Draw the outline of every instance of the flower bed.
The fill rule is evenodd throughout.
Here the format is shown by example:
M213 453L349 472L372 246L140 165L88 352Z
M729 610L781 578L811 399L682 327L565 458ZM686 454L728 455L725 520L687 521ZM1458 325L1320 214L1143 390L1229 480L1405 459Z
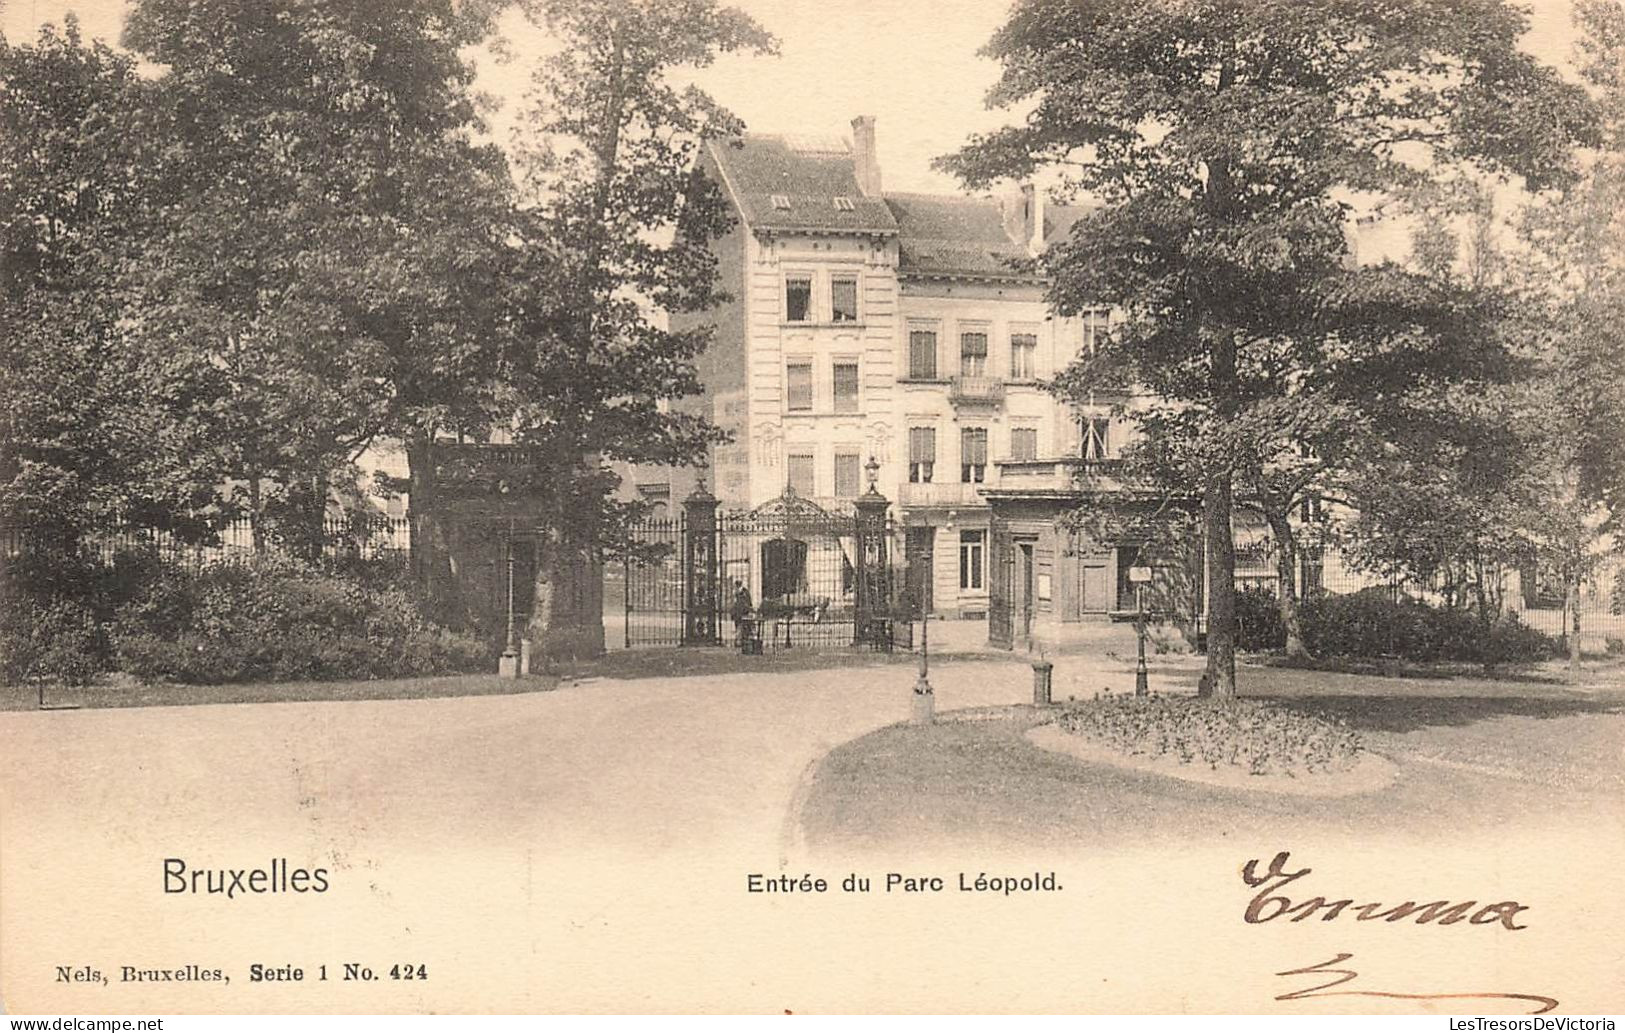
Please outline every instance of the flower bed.
M1252 775L1290 777L1351 771L1364 749L1358 734L1340 724L1276 705L1248 700L1223 702L1190 698L1107 696L1093 701L1069 705L1053 722L1061 731L1088 739L1121 754L1212 768L1230 767Z

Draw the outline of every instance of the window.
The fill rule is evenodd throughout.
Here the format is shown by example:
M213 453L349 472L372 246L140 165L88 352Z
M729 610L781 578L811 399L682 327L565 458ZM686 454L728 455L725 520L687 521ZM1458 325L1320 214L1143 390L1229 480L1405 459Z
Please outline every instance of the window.
M787 412L810 412L813 408L813 388L812 367L810 363L793 363L786 366L786 394Z
M789 210L791 207L791 203L787 195L779 194L773 194L770 198L771 203L774 208L780 210Z
M1088 460L1103 460L1109 458L1109 419L1102 417L1085 417L1080 422L1081 445L1080 456Z
M1027 427L1011 429L1011 447L1010 454L1012 459L1018 461L1033 460L1037 458L1037 442L1038 432L1036 428Z
M984 481L987 458L987 430L983 428L962 428L961 433L961 449L962 483L980 483Z
M911 330L909 337L909 377L916 379L935 379L937 375L937 334L930 330Z
M834 411L838 413L855 413L859 411L859 368L856 362L838 362L833 364L833 391Z
M794 276L786 278L786 322L805 322L809 320L811 301L812 282L810 277L802 276Z
M1013 333L1011 337L1011 358L1010 377L1016 380L1028 380L1036 377L1036 365L1037 335L1030 333Z
M924 427L917 427L909 429L909 483L931 483L933 475L936 449L936 433L934 428Z
M804 497L812 497L816 492L814 457L811 453L792 453L787 456L787 469L788 485L797 494Z
M851 212L855 210L855 206L851 198L846 196L835 196L833 199L833 205L836 210Z
M831 278L832 322L854 322L858 320L857 277L844 275Z
M858 454L842 452L834 455L834 493L836 497L845 499L856 498L860 492L860 458Z
M1109 324L1109 310L1105 309L1084 310L1081 317L1083 331L1082 354L1094 354L1098 346L1102 343Z
M969 377L980 377L985 375L988 350L988 337L986 333L978 331L961 333L961 375Z
M984 532L979 530L973 531L962 531L960 535L959 563L960 571L960 589L965 590L980 590L983 586Z

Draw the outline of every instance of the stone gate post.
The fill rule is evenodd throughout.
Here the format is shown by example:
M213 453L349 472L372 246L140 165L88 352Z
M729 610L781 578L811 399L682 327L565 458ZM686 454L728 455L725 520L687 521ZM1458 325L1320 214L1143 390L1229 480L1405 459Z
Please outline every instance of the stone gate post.
M878 492L877 484L879 465L872 457L866 467L869 477L869 489L855 503L856 514L855 549L857 560L854 606L855 644L885 645L883 639L888 635L886 619L889 615L890 597L888 555L888 526L889 500Z
M702 477L683 504L683 632L682 645L719 645L719 614L718 499L708 491Z

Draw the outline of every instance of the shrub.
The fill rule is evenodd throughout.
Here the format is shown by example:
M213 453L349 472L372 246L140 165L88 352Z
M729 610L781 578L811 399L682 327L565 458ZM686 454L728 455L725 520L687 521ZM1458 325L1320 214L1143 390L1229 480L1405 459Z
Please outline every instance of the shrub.
M167 568L119 610L111 637L122 668L143 678L212 683L252 680L281 680L382 678L483 669L494 660L490 647L470 636L450 632L425 620L412 594L394 578L351 564L321 566L273 554L249 563L218 563L196 572Z
M86 685L102 666L104 655L100 630L94 614L87 606L70 599L39 601L22 592L7 591L0 606L0 683L17 684L41 678L71 685Z
M1285 648L1285 629L1280 617L1279 602L1274 594L1255 588L1250 588L1237 593L1235 597L1237 640L1237 647L1250 652Z
M1395 656L1419 662L1458 661L1493 664L1537 661L1554 655L1556 644L1552 638L1519 622L1515 616L1505 615L1485 623L1475 611L1433 606L1405 597L1394 599L1386 588L1372 588L1348 595L1327 596L1305 602L1301 617L1306 646L1317 655L1353 657Z
M1357 733L1340 724L1273 704L1244 700L1219 701L1204 699L1121 696L1109 696L1066 708L1055 722L1063 731L1087 737L1124 754L1174 758L1183 763L1202 763L1216 770L1222 763L1259 775L1333 772L1351 767L1364 747Z

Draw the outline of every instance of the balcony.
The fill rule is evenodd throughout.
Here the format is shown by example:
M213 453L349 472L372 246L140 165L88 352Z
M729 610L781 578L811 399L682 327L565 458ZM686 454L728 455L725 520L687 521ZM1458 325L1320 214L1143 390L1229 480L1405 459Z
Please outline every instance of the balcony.
M959 508L986 505L979 490L985 485L974 483L963 483L956 480L942 483L905 483L900 486L899 503L904 509L933 508ZM957 467L952 471L957 474Z
M960 375L953 378L950 384L950 400L956 407L973 408L992 408L1002 405L1005 397L1005 385L1003 380L997 377Z
M1086 489L1115 490L1124 487L1120 478L1122 461L1117 459L1093 460L1071 457L1056 459L1002 460L996 462L997 478L987 487L1002 494L1066 494L1077 493Z

